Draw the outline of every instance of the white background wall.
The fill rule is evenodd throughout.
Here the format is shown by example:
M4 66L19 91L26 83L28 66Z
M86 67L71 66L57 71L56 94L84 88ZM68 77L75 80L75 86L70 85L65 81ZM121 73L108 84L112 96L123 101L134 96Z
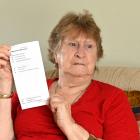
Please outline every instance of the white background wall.
M82 9L88 9L94 16L95 20L101 29L102 31L103 45L105 53L104 52L104 57L99 63L99 65L109 65L137 67L140 67L140 0L0 0L0 43L7 43L11 45L19 43L31 41L36 40L40 40L41 49L45 66L48 69L52 68L52 65L48 62L47 53L47 48L48 44L47 43L48 37L52 29L58 21L66 12L71 11L82 11Z

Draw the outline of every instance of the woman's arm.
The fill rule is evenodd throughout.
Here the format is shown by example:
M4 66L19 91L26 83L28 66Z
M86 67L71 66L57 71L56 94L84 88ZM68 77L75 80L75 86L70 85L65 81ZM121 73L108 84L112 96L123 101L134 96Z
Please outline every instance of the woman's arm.
M121 91L116 91L106 103L106 112L104 126L104 140L135 140L139 140L140 138L138 130L138 127L133 113L128 102L127 96Z
M14 138L13 126L12 122L11 111L11 100L10 98L8 99L0 99L0 113L1 111L0 116L0 139L3 140L13 140Z
M55 95L50 97L50 107L53 113L55 122L56 122L58 126L65 135L66 136L68 140L101 140L94 137L96 136L94 136L90 135L88 131L81 126L76 123L73 119L71 115L71 106L64 97L63 94L59 93L55 94Z
M14 136L12 120L11 115L11 99L9 97L10 93L11 95L12 79L13 79L10 64L10 47L6 45L0 45L0 140L13 140Z
M90 134L88 134L90 133L81 126L75 123L74 124L70 126L67 130L66 132L65 130L65 135L67 136L68 140L103 140L99 138L97 138L94 136Z

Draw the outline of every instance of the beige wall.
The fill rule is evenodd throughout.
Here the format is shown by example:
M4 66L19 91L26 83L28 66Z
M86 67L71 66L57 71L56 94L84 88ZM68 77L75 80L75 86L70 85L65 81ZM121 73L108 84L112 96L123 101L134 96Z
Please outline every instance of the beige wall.
M83 9L89 9L94 16L97 23L100 26L102 31L103 45L105 53L104 57L99 63L99 65L114 65L123 66L140 67L140 6L140 0L0 0L0 43L8 43L12 45L15 44L29 41L38 40L40 41L41 48L45 65L49 69L53 66L48 62L47 55L47 40L50 32L62 15L68 11L80 11Z

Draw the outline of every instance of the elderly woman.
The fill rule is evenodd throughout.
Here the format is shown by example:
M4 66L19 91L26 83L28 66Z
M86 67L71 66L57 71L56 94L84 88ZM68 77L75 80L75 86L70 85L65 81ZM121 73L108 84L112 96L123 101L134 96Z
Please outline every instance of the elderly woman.
M0 113L0 140L11 140L15 138L18 140L66 140L64 139L73 140L93 140L97 139L112 140L139 140L137 124L136 122L125 95L122 90L107 84L94 80L93 77L97 61L103 56L103 51L101 43L100 29L96 24L90 13L85 12L80 14L73 13L69 13L64 16L52 31L49 40L49 56L51 61L55 64L58 71L58 78L54 79L50 79L47 81L50 93L49 105L34 108L25 110L22 110L16 92L11 97L12 75L9 63L10 47L3 45L0 48ZM12 110L12 116L10 115Z

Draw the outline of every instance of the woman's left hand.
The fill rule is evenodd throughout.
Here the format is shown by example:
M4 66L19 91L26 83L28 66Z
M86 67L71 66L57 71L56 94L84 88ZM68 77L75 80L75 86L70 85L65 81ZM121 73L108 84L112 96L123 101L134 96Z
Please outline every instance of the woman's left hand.
M60 129L65 133L66 133L66 131L70 129L70 128L74 123L74 121L71 115L71 106L67 100L66 99L64 95L66 94L62 92L64 91L58 91L60 92L56 92L58 93L53 95L50 97L50 107L53 113L55 121Z

